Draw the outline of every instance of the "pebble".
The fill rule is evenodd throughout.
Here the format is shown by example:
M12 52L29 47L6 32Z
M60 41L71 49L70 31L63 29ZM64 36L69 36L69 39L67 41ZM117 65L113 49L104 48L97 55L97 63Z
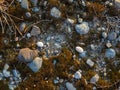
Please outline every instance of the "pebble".
M76 32L82 35L83 34L87 34L89 31L89 27L87 22L84 22L80 24L76 24L75 27Z
M41 48L44 46L43 42L37 42L36 45Z
M107 38L107 33L106 32L102 32L102 36L104 39Z
M120 8L120 0L115 0L115 5L119 10Z
M41 9L38 7L33 7L32 10L33 12L37 12Z
M31 1L35 7L36 5L37 7L38 0L31 0Z
M25 24L27 23L22 22L20 25L20 30L22 33L25 29L27 25Z
M76 89L73 85L72 83L68 82L67 81L66 86L67 90L76 90Z
M82 47L78 46L75 47L77 48L75 48L78 53L82 53L84 51Z
M109 49L112 45L110 42L107 42L106 45Z
M117 36L116 32L110 32L108 35L108 39L110 40L114 40L118 37Z
M94 83L94 85L97 81L98 83L99 77L99 75L97 74L95 75L91 78L90 83Z
M86 51L82 51L84 52L80 53L80 57L83 58L85 58L87 56L87 52Z
M81 75L82 77L81 72L80 70L79 70L74 74L74 78L77 79L81 79Z
M4 70L8 70L9 69L9 65L7 64L4 65Z
M28 10L29 8L29 4L28 0L21 0L21 7Z
M107 49L105 53L105 57L110 58L114 58L116 55L116 53L114 49L110 48L111 49Z
M3 71L4 78L5 76L6 78L11 76L10 71L4 70Z
M18 59L23 62L29 62L33 61L34 58L38 56L38 51L36 50L32 50L28 48L22 48L24 49L20 49L18 56Z
M71 24L74 24L75 22L73 19L67 18L67 22Z
M61 13L60 10L55 7L53 7L50 12L51 16L55 17L56 18L60 18L61 17Z
M94 62L92 60L88 59L87 59L86 63L91 67L95 66L94 65Z
M41 32L39 27L35 25L32 27L31 33L30 31L31 36L38 36Z
M27 33L27 38L30 38L31 36L31 34L29 33Z
M27 18L30 18L31 17L31 13L30 12L26 12L25 14Z
M39 70L42 66L42 62L43 62L42 58L38 57L36 57L32 62L27 64L30 69L34 72L38 72Z

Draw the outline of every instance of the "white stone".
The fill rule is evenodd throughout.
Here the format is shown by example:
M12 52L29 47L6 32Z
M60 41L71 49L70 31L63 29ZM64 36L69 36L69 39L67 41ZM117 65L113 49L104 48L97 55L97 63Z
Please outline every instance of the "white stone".
M27 37L30 38L31 36L31 34L29 33L27 33Z
M76 50L78 53L82 53L84 51L82 47L78 46L76 46Z
M95 66L94 65L94 62L92 60L88 59L87 59L86 63L91 67Z
M28 0L21 0L21 7L25 9L29 9L29 4Z
M61 16L61 12L59 11L60 10L55 7L53 7L50 12L51 16L55 17L56 18L62 17Z
M107 42L106 45L109 49L112 45L110 42Z
M103 38L107 38L107 33L106 32L102 32L102 36Z
M107 49L105 53L105 57L110 58L114 58L116 55L116 53L114 49L110 48L111 49Z
M74 24L75 22L73 19L67 18L67 22L71 24Z
M39 70L42 66L42 60L43 62L42 58L36 57L32 62L27 64L30 69L34 72L38 72Z
M81 79L81 75L82 77L81 72L80 70L79 70L74 74L74 78L77 79Z
M76 89L73 85L72 83L68 82L67 81L66 86L67 90L76 90Z
M37 42L36 45L41 48L44 46L43 42Z
M98 83L99 77L99 75L97 74L91 78L90 83L94 83L94 85L97 81Z
M77 32L78 33L82 35L83 34L87 34L89 31L89 27L87 22L82 22L84 23L78 24L75 25L75 29Z

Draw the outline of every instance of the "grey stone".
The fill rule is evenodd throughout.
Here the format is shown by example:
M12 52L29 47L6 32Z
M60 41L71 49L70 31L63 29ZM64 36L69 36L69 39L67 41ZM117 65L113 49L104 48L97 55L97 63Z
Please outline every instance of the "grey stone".
M61 17L61 13L60 10L55 7L54 6L51 10L50 14L52 14L50 15L54 17L57 18Z
M111 48L109 49L107 49L105 53L105 57L110 58L114 58L116 54L115 50Z
M30 62L34 60L34 58L38 56L38 51L36 50L32 50L28 48L24 48L19 51L18 59L23 62Z
M76 32L82 35L83 34L87 34L89 31L89 27L87 22L84 22L80 24L76 24L75 27Z
M68 82L67 81L66 86L67 90L76 90L76 89L73 85L72 83Z
M110 32L108 35L108 39L110 40L114 40L118 37L117 36L116 32Z
M36 36L40 34L41 32L40 33L40 28L38 26L34 25L32 28L31 33L30 31L31 35L32 36Z
M21 7L25 9L29 9L29 4L28 0L21 0Z
M42 65L42 60L43 62L42 58L36 57L32 62L27 64L30 69L34 72L38 72Z

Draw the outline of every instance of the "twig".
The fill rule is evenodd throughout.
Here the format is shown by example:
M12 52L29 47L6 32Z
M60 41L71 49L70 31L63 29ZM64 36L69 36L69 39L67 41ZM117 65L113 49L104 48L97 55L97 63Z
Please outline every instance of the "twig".
M0 21L2 28L2 34L4 34L4 29L3 24L0 16Z

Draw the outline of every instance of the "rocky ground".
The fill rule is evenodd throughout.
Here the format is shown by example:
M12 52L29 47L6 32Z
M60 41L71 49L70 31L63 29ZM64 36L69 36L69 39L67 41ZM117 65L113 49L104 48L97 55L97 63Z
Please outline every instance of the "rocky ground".
M94 90L120 90L120 0L58 0L0 0L0 67L0 86L1 90L89 90L87 89Z

